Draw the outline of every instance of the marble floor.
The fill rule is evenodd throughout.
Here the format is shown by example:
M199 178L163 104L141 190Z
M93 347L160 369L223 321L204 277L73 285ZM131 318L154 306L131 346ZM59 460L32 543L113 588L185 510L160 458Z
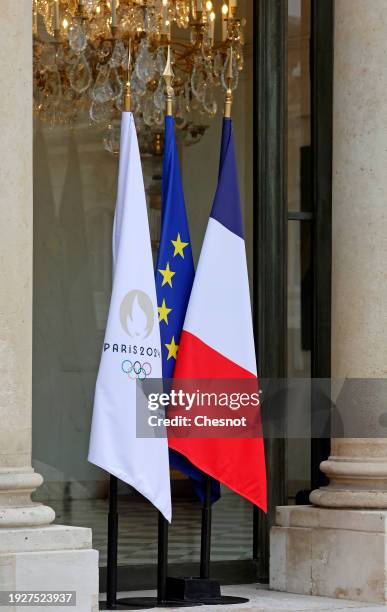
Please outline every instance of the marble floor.
M301 612L306 612L322 610L340 611L349 610L352 612L385 612L386 607L372 604L365 604L357 602L320 597L306 596L273 592L259 585L240 585L223 587L221 592L225 595L231 595L249 598L249 602L244 604L216 606L208 606L177 608L156 608L160 610L166 609L170 612L197 610L201 612L212 611L218 610L222 612L236 612L239 610L248 610L258 612L280 612L284 611ZM151 591L126 593L121 593L119 597L146 596L151 596L155 593ZM102 601L105 595L101 595Z
M252 521L253 515L252 504L231 493L224 495L213 507L213 529L211 557L213 561L252 559ZM127 497L119 499L119 537L118 564L123 565L156 563L157 555L157 512L148 502ZM194 562L199 560L201 508L199 502L178 500L173 504L173 519L169 533L169 563ZM80 526L91 527L93 532L93 546L100 551L100 566L106 566L108 500L69 500L67 501L50 501L50 505L56 510L56 523Z

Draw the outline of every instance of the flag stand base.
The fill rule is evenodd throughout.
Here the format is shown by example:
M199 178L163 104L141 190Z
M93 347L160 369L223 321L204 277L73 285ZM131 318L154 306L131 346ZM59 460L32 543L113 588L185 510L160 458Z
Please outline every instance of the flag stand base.
M108 607L107 602L100 602L99 610L135 610L154 609L158 607L165 608L189 607L205 605L233 605L246 603L250 600L242 597L230 596L224 596L222 595L217 599L184 600L186 601L176 600L172 600L172 599L162 603L158 603L156 597L132 597L118 599L115 605L109 606Z
M220 584L215 580L196 577L167 577L167 600L178 600L190 602L204 602L202 603L212 602L216 604L220 603L221 597Z
M137 610L154 608L155 604L156 598L132 598L135 603L131 604L127 604L125 603L127 600L123 601L122 599L117 600L115 604L109 604L105 601L99 602L99 610ZM148 602L139 602L143 599L149 600ZM129 602L131 598L130 597L128 600ZM138 605L134 605L137 603L138 601Z
M176 600L166 601L159 603L156 597L142 597L127 597L118 599L115 605L108 606L107 602L100 602L99 610L134 610L153 609L159 607L165 608L172 607L174 608L179 607L189 607L193 605L193 601L182 601ZM194 602L194 605L201 605L199 603Z
M246 598L222 595L219 582L210 578L190 577L167 577L167 599L172 602L175 601L183 602L190 605L219 605L248 603L246 602L250 601Z
M206 605L233 605L246 603L250 600L242 597L230 596L225 596L221 594L220 585L216 580L207 579L196 577L167 577L167 596L165 601L159 602L157 597L129 597L117 599L116 604L108 607L107 602L100 602L99 610L134 610L151 609L159 607L164 608L188 607Z

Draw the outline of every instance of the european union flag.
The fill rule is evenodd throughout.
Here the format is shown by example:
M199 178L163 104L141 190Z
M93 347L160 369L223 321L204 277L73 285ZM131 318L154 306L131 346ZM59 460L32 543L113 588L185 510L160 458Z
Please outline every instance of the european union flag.
M156 269L156 284L161 342L163 378L173 378L179 344L187 307L194 278L194 266L178 156L175 136L173 116L166 116L165 121L165 135L162 186L162 211L160 244ZM175 451L170 450L170 465L188 476L192 481L195 491L203 502L205 487L205 475L188 460ZM220 487L218 482L212 481L212 500L216 501L220 495Z
M162 211L160 244L156 269L156 284L162 352L162 366L164 378L172 378L175 366L180 338L194 277L194 266L186 211L177 150L174 131L174 118L168 115L165 119L165 138L162 183Z

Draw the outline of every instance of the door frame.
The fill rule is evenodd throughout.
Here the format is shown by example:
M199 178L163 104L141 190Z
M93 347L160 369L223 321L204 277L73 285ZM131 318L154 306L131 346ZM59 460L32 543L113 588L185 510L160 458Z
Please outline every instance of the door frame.
M254 241L253 318L259 374L263 378L283 378L286 374L287 348L287 102L287 52L288 0L260 0L254 3L254 81L253 85L254 133L253 159L254 169L254 219L253 223ZM267 516L254 507L253 534L253 557L257 565L257 580L268 581L269 537L270 527L273 523L276 506L287 504L286 456L286 441L282 439L265 439L265 446L268 477L268 511Z
M333 76L334 54L334 0L312 0L311 55L312 162L314 227L313 234L313 264L314 268L313 299L314 310L313 319L312 377L317 378L331 378L331 288L332 266L332 192L333 124ZM330 438L314 438L311 442L311 486L312 490L326 483L326 478L319 469L320 463L330 455ZM326 409L329 414L330 406L329 402Z
M311 0L310 68L311 72L311 132L313 203L312 213L289 213L287 197L287 116L288 112L287 97L288 0L257 0L254 4L253 24L254 30L254 146L253 150L254 178L254 223L253 317L259 373L262 378L284 378L287 372L287 230L289 219L313 222L313 316L312 377L330 377L331 281L332 155L333 73L333 48L334 0ZM267 516L254 507L253 550L257 580L269 581L269 530L275 519L275 508L279 505L287 505L287 463L286 440L265 440L268 480L268 511ZM329 455L330 439L311 440L311 485L313 489L324 482L318 464Z

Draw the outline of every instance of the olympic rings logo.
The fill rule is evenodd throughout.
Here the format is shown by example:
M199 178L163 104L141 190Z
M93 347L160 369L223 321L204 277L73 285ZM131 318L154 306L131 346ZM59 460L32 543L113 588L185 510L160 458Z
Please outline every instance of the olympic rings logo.
M136 379L143 380L147 378L151 374L152 370L150 363L146 362L142 364L138 361L133 362L133 363L129 360L124 360L122 363L122 371L132 380Z

